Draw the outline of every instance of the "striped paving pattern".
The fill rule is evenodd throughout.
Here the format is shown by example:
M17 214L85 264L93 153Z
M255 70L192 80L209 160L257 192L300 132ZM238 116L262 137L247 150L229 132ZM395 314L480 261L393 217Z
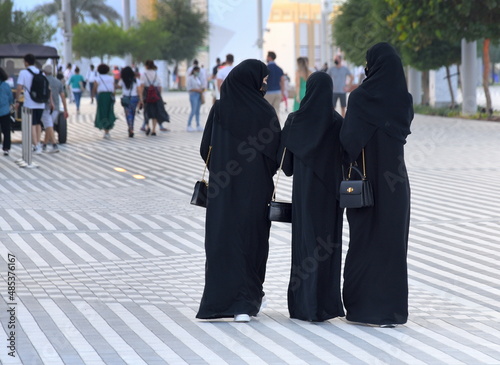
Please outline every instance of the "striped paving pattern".
M166 94L168 111L171 115L170 132L148 137L138 130L142 121L138 116L136 137L128 139L122 110L116 109L119 119L108 142L93 126L93 107L84 98L81 116L70 117L68 144L61 146L61 154L34 156L39 169L19 169L13 161L21 155L21 144L14 144L10 157L0 160L0 285L0 364L395 364L500 364L500 188L498 184L500 152L497 147L500 124L417 116L413 123L413 134L409 137L406 154L412 189L412 221L409 252L410 320L406 325L388 329L350 325L340 318L318 324L289 319L286 300L290 260L290 226L282 223L273 223L265 291L269 306L249 324L237 324L227 320L201 321L195 319L204 280L204 209L188 205L194 182L201 177L203 165L198 152L201 133L185 133L189 110L187 93ZM8 253L16 255L16 357L8 356L7 261ZM284 178L277 195L284 200L291 198L291 178ZM348 244L348 228L344 223L344 255ZM209 106L204 104L202 121L206 118Z

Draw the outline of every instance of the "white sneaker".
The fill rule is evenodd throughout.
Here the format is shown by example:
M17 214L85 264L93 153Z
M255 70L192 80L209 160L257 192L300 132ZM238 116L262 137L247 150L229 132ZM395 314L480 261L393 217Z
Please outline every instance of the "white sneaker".
M37 145L35 148L34 153L37 154L42 154L42 149L40 145Z
M247 314L239 314L234 316L234 322L239 322L241 323L250 322L250 316Z
M204 128L202 126L198 126L196 130L199 132L203 132Z
M53 145L52 149L48 152L51 153L56 153L60 152L60 151L57 145Z
M267 297L264 295L262 298L261 304L258 314L260 314L263 310L264 309L267 307Z
M109 133L105 133L103 137L104 139L108 139L109 140L111 138Z
M194 132L195 130L193 127L189 126L188 126L186 130L188 132Z

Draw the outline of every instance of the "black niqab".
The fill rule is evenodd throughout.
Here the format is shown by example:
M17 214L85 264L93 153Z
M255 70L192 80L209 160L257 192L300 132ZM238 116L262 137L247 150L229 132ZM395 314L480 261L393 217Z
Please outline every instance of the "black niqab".
M229 131L233 136L242 141L246 141L250 138L257 138L258 146L259 151L270 158L274 161L276 160L275 154L279 144L279 139L274 137L276 133L281 129L278 118L274 109L264 98L260 90L263 84L263 80L269 73L267 66L261 61L253 59L249 59L242 62L235 67L228 75L221 87L220 109L225 111L220 114L219 120L222 127Z
M300 109L290 116L290 123L283 130L282 135L283 145L285 146L306 165L310 167L315 173L324 183L331 182L335 173L331 159L333 158L332 149L332 143L326 142L330 137L335 119L340 125L342 122L342 117L334 110L333 103L333 85L331 77L328 74L320 72L315 72L307 79L306 86L306 93L300 104ZM318 105L323 106L318 109Z
M361 85L351 93L344 124L341 133L341 140L350 142L343 145L349 156L350 161L354 161L377 129L381 129L390 136L404 143L408 134L410 134L410 124L413 117L412 98L407 89L406 81L401 60L395 49L390 44L383 42L371 47L366 53L367 67L367 76Z

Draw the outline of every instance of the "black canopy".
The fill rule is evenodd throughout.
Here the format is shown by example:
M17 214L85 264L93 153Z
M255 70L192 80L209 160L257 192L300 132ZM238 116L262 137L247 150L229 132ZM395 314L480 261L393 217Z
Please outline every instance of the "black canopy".
M33 54L37 58L53 58L58 59L59 57L56 48L52 47L35 44L19 44L11 43L9 44L0 44L0 57L7 58L7 57L14 58L21 58L29 53Z

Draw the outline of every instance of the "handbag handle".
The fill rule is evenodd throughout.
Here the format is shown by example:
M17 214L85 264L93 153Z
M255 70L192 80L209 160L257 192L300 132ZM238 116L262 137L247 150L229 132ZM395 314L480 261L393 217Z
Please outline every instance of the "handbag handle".
M286 151L286 147L285 146L282 156L280 166L278 170L277 178L272 197L272 201L275 201L276 199L276 192L279 181L279 178L280 174L283 164Z
M368 179L367 178L366 172L365 155L365 151L363 147L362 150L362 166L363 170L362 174L361 172L357 167L353 165L353 163L350 164L348 173L347 180L349 180L351 176L351 171L354 169L360 176L364 180Z
M209 146L209 149L206 161L205 160L205 165L201 181L205 181L204 179L205 175L209 160L212 148L212 146Z

